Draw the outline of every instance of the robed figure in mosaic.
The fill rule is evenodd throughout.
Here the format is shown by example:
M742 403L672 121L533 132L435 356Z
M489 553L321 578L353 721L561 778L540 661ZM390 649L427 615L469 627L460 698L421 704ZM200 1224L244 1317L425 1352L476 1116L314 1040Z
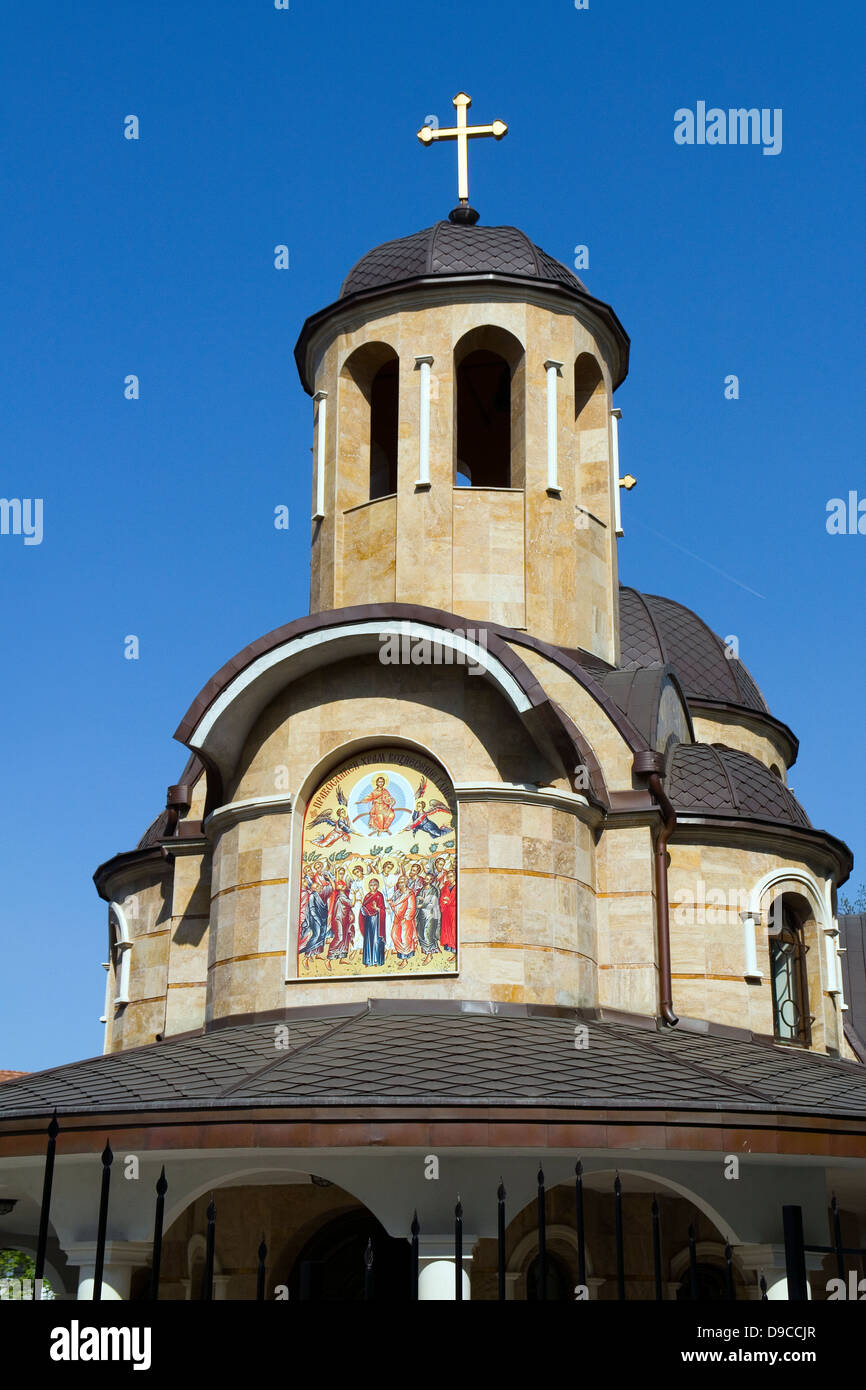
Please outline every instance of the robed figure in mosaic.
M379 966L385 964L386 918L385 901L376 878L371 878L369 882L370 890L362 901L360 915L363 944L363 965L368 966Z

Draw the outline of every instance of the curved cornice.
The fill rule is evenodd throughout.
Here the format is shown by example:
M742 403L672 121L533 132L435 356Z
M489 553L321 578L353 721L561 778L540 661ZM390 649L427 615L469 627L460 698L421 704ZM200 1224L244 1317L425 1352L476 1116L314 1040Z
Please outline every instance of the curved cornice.
M310 396L315 390L313 361L319 344L342 325L356 325L392 308L411 308L441 305L479 298L479 290L486 291L485 298L526 302L562 311L564 304L581 319L588 317L601 329L610 351L612 367L612 389L616 389L627 376L630 342L629 337L611 306L586 292L559 282L542 282L532 277L494 272L482 274L416 276L390 285L357 292L336 301L308 317L302 328L294 352L301 383Z
M695 718L721 716L765 736L779 740L784 748L783 756L788 770L795 764L799 749L799 740L790 727L768 712L759 711L743 705L692 696L688 701L688 705Z
M609 802L602 772L587 743L566 713L553 701L507 639L520 637L508 629L422 606L395 603L358 606L309 615L272 631L248 646L220 669L195 698L174 736L198 754L208 769L208 804L205 814L221 804L226 780L233 770L244 737L257 716L283 687L309 671L360 652L376 650L382 633L444 641L481 667L486 678L509 700L538 748L553 766L561 765L572 786L578 766L587 767L590 800L605 808ZM558 649L530 640L529 644L568 670L606 712L632 749L646 748L645 740L591 676ZM466 633L483 634L484 642L467 640ZM234 715L230 726L227 717L230 707Z
M847 844L825 830L747 816L732 817L728 814L713 815L705 810L690 811L677 808L677 826L672 842L728 843L753 850L764 848L775 853L782 853L811 865L816 872L832 877L839 888L846 882L853 867L853 854Z

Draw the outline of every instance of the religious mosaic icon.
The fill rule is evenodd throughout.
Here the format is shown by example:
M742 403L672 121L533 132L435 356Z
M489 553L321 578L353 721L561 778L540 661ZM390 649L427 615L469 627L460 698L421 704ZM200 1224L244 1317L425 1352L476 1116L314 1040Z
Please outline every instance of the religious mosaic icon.
M298 929L297 978L333 978L453 973L457 968L457 883L456 804L451 786L441 768L423 757L394 748L360 755L330 774L309 800L304 819Z

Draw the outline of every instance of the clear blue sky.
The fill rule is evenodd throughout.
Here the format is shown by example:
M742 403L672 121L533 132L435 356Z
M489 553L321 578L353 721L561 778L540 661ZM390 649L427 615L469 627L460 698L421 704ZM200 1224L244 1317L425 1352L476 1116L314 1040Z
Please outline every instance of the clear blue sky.
M107 911L90 882L95 865L137 843L187 756L170 735L204 680L250 639L308 610L311 407L297 380L291 351L304 316L334 299L346 270L367 248L445 217L454 200L454 147L423 150L414 133L429 113L446 123L460 87L472 93L474 120L507 119L507 140L473 144L471 196L486 223L516 223L562 261L589 245L588 287L615 307L632 338L632 373L620 391L622 463L640 482L624 500L626 535L620 550L623 581L685 601L723 635L733 634L775 713L800 735L802 752L790 780L815 823L845 838L866 864L863 601L866 536L828 536L826 500L866 488L863 445L863 17L859 6L772 0L669 6L629 0L595 0L582 12L570 0L441 2L435 6L294 0L288 13L263 0L38 5L9 0L2 44L2 495L44 498L43 544L0 535L3 658L2 937L0 1067L33 1069L101 1051ZM783 108L783 151L773 158L754 147L675 145L674 110L697 104ZM276 532L272 509L289 504L293 528ZM290 246L291 270L273 269L275 244ZM124 400L126 374L140 376L141 400ZM123 139L125 115L140 117L140 140ZM726 374L739 375L740 400L723 399ZM140 660L124 660L125 635L140 637Z

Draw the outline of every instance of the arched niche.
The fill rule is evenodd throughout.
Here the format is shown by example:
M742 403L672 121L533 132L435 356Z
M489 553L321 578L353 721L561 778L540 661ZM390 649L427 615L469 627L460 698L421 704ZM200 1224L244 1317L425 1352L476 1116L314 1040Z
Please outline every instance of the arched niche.
M455 346L453 359L455 380L453 434L454 481L457 486L496 488L522 488L525 484L525 354L523 346L513 334L497 326L484 324L466 333Z
M337 504L344 510L397 492L399 361L396 351L388 344L378 341L361 345L344 361L339 380L339 421L337 447L337 474L340 490Z
M457 973L457 806L452 781L443 767L428 755L406 746L379 742L334 763L331 756L305 779L303 792L296 800L292 824L292 890L289 909L288 979L313 980L407 978Z
M575 420L577 428L581 430L607 428L607 395L601 368L596 358L591 353L581 353L574 362L574 386Z

